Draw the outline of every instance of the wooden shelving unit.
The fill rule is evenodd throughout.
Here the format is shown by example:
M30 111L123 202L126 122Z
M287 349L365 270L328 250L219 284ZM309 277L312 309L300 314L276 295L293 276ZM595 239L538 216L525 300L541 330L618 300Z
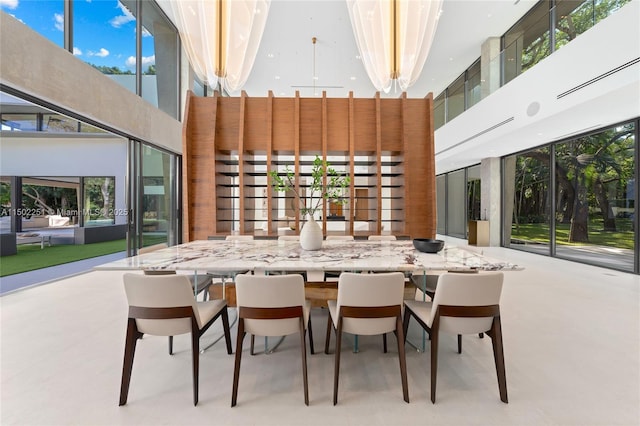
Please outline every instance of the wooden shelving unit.
M349 176L351 181L347 195L350 201L339 207L325 202L318 218L326 233L362 236L374 234L393 234L433 238L436 230L435 169L433 141L432 96L421 99L408 99L405 95L397 99L382 99L377 95L371 99L354 98L352 94L347 98L300 98L298 94L293 98L275 98L271 92L264 98L250 98L243 93L240 97L196 97L189 91L183 130L183 176L184 242L234 232L243 234L270 235L298 233L303 219L297 213L293 195L274 192L269 185L267 172L273 170L284 173L287 166L295 172L297 189L305 194L312 163L316 155L328 161L333 168Z

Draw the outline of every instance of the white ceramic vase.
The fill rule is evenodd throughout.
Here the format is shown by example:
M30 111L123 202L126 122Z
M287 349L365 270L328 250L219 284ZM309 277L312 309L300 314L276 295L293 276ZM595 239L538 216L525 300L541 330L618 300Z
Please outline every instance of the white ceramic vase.
M307 215L307 220L302 227L300 233L300 244L303 250L318 250L322 247L323 235L322 230L318 223L315 220L312 215Z

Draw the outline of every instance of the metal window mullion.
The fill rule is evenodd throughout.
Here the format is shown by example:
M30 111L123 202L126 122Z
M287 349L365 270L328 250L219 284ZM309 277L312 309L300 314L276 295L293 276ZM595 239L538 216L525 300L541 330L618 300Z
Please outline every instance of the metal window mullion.
M639 165L640 161L640 151L638 148L638 141L640 141L640 119L635 120L635 135L634 146L635 156L634 179L634 219L633 224L635 232L634 233L634 272L640 275L640 219L638 213L638 201L640 198L640 187L639 183L640 175Z
M555 149L556 144L551 144L549 151L550 160L549 163L549 189L550 203L549 226L549 237L550 241L549 248L549 254L552 258L556 256L556 210L557 206L556 197L556 172Z
M142 12L142 5L140 0L136 0L135 4L136 16L136 83L136 94L142 97L142 42L143 32L141 10Z
M72 53L73 53L73 0L64 0L64 30L63 34L64 42L64 49Z
M550 33L549 38L549 54L555 53L555 46L556 38L555 34L556 24L556 11L557 7L556 4L556 0L550 0L549 17L549 29Z

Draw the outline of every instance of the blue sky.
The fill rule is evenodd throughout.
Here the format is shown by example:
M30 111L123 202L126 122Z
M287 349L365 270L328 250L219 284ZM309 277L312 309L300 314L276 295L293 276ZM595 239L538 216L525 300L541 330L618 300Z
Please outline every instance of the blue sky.
M116 66L122 70L135 71L135 51L136 19L118 0L74 0L74 55L87 62L97 65ZM59 46L63 47L63 32L64 20L62 0L0 0L0 7L2 11L12 15ZM152 38L147 32L143 40L143 71L155 61Z

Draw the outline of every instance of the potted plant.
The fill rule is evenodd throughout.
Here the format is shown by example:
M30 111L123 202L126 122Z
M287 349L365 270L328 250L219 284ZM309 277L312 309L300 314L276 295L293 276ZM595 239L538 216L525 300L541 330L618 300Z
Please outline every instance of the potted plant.
M342 205L346 203L348 199L344 196L350 184L350 177L339 174L335 169L331 168L329 163L316 156L312 167L311 180L307 187L309 194L301 195L296 186L294 173L287 165L284 176L279 175L278 171L270 171L271 185L278 192L292 191L297 201L297 205L303 216L307 216L307 220L300 231L300 244L304 250L316 250L321 248L323 235L320 227L315 221L315 213L321 208L325 200L333 203Z

